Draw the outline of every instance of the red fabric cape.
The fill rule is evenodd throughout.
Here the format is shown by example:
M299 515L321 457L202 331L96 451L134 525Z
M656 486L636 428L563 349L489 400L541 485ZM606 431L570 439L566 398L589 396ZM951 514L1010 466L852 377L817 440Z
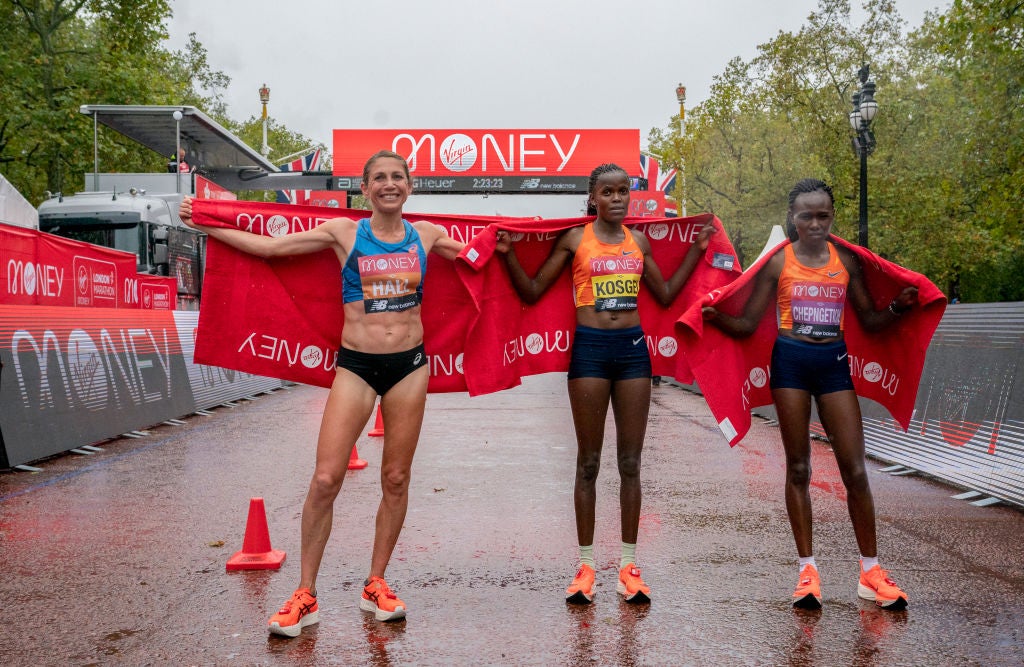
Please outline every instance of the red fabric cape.
M195 351L195 362L329 388L333 382L335 353L340 343L343 319L341 268L333 251L271 260L257 259L210 237ZM476 314L451 262L431 253L428 257L422 311L425 348L430 358L430 392L466 391L462 362L466 333ZM264 235L288 233L315 227L329 219L341 216L358 219L369 215L368 211L254 202L195 199L193 203L193 220L202 225L233 227ZM408 215L404 217L411 222L426 220L443 225L454 238L466 241L475 230L488 226L495 218L479 219L469 216Z
M429 255L421 315L424 326L424 344L430 359L430 392L467 391L476 396L518 385L523 375L566 370L575 314L567 270L537 305L522 306L500 261L490 262L498 228L525 235L517 242L517 254L529 271L543 262L559 232L592 219L532 220L477 216L405 214L407 221L426 220L443 226L453 238L470 243L457 262ZM257 259L210 238L195 350L195 362L329 388L334 378L334 354L340 342L343 319L340 267L333 251L273 260ZM725 232L716 233L705 256L670 309L663 309L641 288L642 318L656 373L689 381L693 378L679 356L673 323L691 300L734 279L740 272ZM282 204L196 199L193 203L193 217L197 224L238 228L267 235L310 229L333 217L365 217L368 212ZM666 275L675 270L709 215L680 219L632 219L627 222L641 224L651 241L655 258ZM720 265L728 263L731 269L713 268L716 257Z
M881 403L906 431L912 415L927 348L945 309L946 299L942 292L924 276L883 259L868 250L832 236L833 242L852 251L860 262L866 286L874 301L876 311L884 309L905 286L917 286L919 304L883 331L871 333L865 331L848 302L844 313L845 333L855 390L858 395ZM736 445L750 429L750 409L773 403L768 379L771 350L778 331L775 308L768 307L756 331L749 338L737 339L702 321L702 306L712 305L728 314L740 315L751 294L757 273L771 257L790 242L784 241L743 273L740 278L721 290L710 291L688 308L676 325L686 358L713 414L730 445Z
M517 256L528 274L533 275L547 257L561 231L590 221L594 218L573 218L569 219L501 220L480 231L460 255L455 266L478 314L469 328L464 363L467 387L472 396L518 385L524 375L567 370L572 335L575 329L575 312L569 267L537 302L531 305L521 303L501 259L494 257L497 230L512 232ZM638 305L655 375L672 376L689 384L693 377L679 350L674 324L686 307L701 295L730 283L741 271L733 249L719 219L709 214L684 218L627 218L626 223L640 229L650 241L653 255L666 279L675 271L705 223L712 220L720 232L712 236L709 247L672 305L664 309L642 285Z

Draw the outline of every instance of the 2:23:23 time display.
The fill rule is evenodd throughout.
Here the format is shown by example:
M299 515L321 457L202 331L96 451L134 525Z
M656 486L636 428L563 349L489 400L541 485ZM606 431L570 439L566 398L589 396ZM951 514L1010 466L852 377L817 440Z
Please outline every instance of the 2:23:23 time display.
M473 178L473 189L499 189L503 187L503 178Z

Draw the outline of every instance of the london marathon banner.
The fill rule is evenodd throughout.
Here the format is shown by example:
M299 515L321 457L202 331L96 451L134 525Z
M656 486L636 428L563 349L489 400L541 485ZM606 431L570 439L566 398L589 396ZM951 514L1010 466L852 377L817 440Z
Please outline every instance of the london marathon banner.
M103 308L137 308L167 310L175 308L177 293L176 278L137 273L135 254L68 239L43 232L0 224L0 266L4 274L0 287L0 304Z

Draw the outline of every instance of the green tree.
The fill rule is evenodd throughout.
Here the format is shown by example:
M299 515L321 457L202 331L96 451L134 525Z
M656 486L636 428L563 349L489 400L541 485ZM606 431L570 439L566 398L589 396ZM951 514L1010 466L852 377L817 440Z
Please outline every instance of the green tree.
M1024 4L1005 0L956 0L945 14L931 14L912 37L910 75L903 83L910 104L908 129L913 141L895 166L906 176L905 189L913 207L906 213L926 220L913 226L907 240L919 248L921 265L940 285L970 301L1024 300L1024 227L1021 210L1024 195ZM926 163L927 170L915 170L912 160Z
M161 23L171 13L165 0L114 1L108 0L3 0L5 30L12 38L3 39L4 80L13 84L0 126L11 129L6 142L0 144L0 160L27 197L38 199L42 190L72 189L91 157L91 135L77 110L84 101L131 103L144 98L155 87L166 87L167 81L156 76L161 70L160 41L165 35ZM114 149L115 159L126 159Z
M182 52L169 52L161 46L167 35L164 22L172 15L168 0L0 0L0 76L6 85L0 87L0 170L31 201L41 201L45 190L75 192L83 185L83 174L93 169L93 127L79 110L82 104L190 104L205 110L224 125L228 122L220 95L231 80L209 66L205 50L191 34L188 46ZM168 156L160 156L112 131L99 132L100 168L122 171L163 171Z
M856 231L856 204L845 193L856 193L856 164L850 153L848 108L857 70L870 52L874 63L891 63L896 54L885 52L885 45L899 43L900 20L889 0L874 0L866 4L867 17L861 26L852 28L848 0L823 0L798 32L780 32L773 40L759 46L757 56L748 63L736 57L714 81L709 98L691 111L684 139L673 133L652 132L650 142L653 150L668 157L668 162L678 164L685 158L688 209L713 211L722 219L745 266L758 256L773 225L785 225L788 191L801 177L818 176L832 183L837 195L837 233L848 237ZM884 81L886 67L881 68Z
M1024 241L1020 209L1024 201L1024 25L1020 0L956 0L945 14L929 14L920 28L905 37L904 24L890 0L870 0L864 4L866 19L853 27L847 0L822 0L798 32L782 32L758 49L758 55L748 62L735 58L715 80L709 99L691 110L684 138L676 130L651 130L650 145L669 164L685 163L688 210L711 210L721 217L745 266L758 254L772 224L784 224L788 188L801 176L818 176L833 184L837 199L836 233L853 241L857 231L859 162L850 149L848 119L859 66L870 63L880 110L872 126L878 146L869 159L869 224L871 249L929 276L951 294L959 293L966 301L1024 299Z

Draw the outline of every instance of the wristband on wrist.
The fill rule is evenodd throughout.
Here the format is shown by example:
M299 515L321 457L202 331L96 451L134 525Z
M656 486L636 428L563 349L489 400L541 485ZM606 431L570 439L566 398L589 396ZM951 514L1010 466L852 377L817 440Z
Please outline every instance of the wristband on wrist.
M888 307L888 311L895 316L899 317L905 312L910 309L908 308L897 310L896 307L896 301L891 301Z

